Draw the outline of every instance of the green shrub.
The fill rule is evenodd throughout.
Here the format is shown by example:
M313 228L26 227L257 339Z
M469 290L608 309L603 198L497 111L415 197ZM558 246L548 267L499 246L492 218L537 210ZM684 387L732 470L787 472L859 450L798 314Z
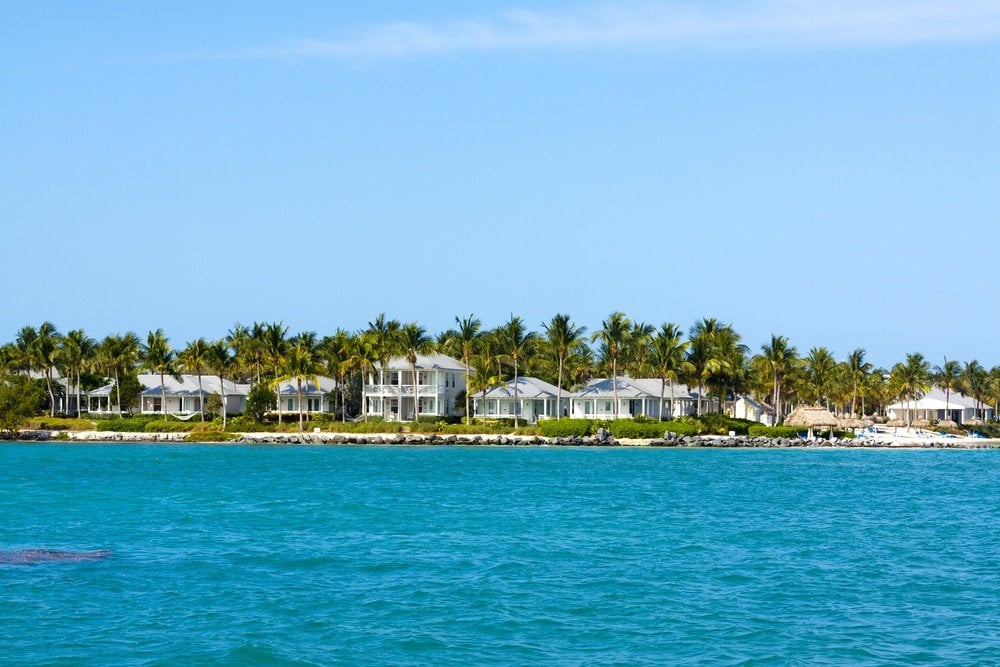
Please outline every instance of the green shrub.
M666 421L661 424L663 433L661 433L659 437L669 432L679 436L694 436L703 433L703 425L698 421L694 419L686 417L681 417L675 419Z
M754 437L783 438L795 438L797 434L804 431L804 429L788 426L768 426L761 424L754 424L749 429L749 436Z
M95 423L87 419L65 418L38 417L29 420L26 425L26 428L36 430L93 430L95 427Z
M143 431L148 433L155 432L189 432L193 430L196 424L186 422L171 420L153 420L145 424Z
M158 419L152 415L137 415L126 418L115 418L98 422L97 427L97 431L128 432L144 432L147 424Z
M593 434L591 433L596 430L594 420L586 419L564 419L560 420L544 420L539 423L539 429L542 436L547 437L582 437Z
M620 419L612 422L609 429L613 437L617 438L638 439L647 439L662 438L667 430L669 430L669 422L657 422L642 420Z

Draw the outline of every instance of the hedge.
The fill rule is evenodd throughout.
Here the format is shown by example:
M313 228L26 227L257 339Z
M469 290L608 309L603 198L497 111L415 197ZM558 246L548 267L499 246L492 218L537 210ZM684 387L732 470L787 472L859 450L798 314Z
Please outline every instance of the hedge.
M544 437L583 437L592 434L596 429L594 420L588 419L573 419L551 420L552 419L539 422L540 434Z

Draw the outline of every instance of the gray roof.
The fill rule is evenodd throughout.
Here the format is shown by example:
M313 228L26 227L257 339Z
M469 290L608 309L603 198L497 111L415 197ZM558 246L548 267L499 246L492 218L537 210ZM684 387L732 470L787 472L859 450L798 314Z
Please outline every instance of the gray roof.
M303 395L309 395L326 394L334 391L337 387L336 381L330 378L318 375L317 379L319 383L318 390L316 385L311 382L302 381L302 391ZM297 395L297 381L293 379L281 382L277 387L282 395Z
M180 375L181 381L165 375L163 379L166 396L176 397L181 396L195 396L199 395L198 375ZM144 389L141 393L145 396L160 396L161 392L160 376L156 374L139 374L138 379ZM201 375L201 393L206 396L219 393L219 380L217 376L209 375ZM250 385L240 384L225 380L223 386L226 395L246 395L249 391ZM104 395L100 393L104 388L89 393L93 396ZM107 385L108 389L114 385ZM110 388L108 394L112 393Z
M416 366L418 370L451 370L465 372L466 368L462 362L450 356L438 353L433 353L426 355L417 355ZM411 369L409 360L404 356L398 356L390 359L386 370L404 371ZM376 368L380 368L380 365L376 364Z
M659 378L631 378L623 376L617 378L617 391L619 399L655 398L659 399L662 385L664 399L669 400L671 393L671 386L670 382L663 384ZM575 398L613 398L615 391L613 380L609 378L593 379L581 390L575 394ZM673 383L672 388L674 400L696 400L698 395L697 390L680 383Z
M556 386L533 377L518 377L517 392L518 398L533 399L556 398L558 390ZM504 385L496 387L487 392L486 398L514 398L514 382L512 378ZM574 394L563 388L561 397L569 397Z

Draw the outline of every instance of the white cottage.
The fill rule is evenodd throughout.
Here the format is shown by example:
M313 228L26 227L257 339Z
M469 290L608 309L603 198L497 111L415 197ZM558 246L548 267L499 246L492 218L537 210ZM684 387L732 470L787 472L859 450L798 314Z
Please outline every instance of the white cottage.
M774 424L774 410L769 406L763 403L757 401L747 396L738 396L733 405L733 417L739 419L753 421L770 426Z
M533 377L519 377L516 386L516 397L514 379L501 386L495 387L487 392L485 396L477 393L473 398L473 415L478 418L520 418L531 424L541 419L569 416L570 399L573 394L563 388L559 402L561 406L557 407L557 395L559 391L556 386Z
M698 394L697 389L681 384L662 383L657 378L639 378L620 377L593 380L571 398L571 413L574 418L609 419L615 418L615 387L617 383L618 418L633 418L640 415L655 419L660 419L660 402L661 386L663 393L663 419L696 414ZM702 406L703 411L710 411L712 403L705 397Z
M985 403L977 403L975 399L953 390L948 395L941 387L934 386L918 400L903 400L886 406L887 413L891 419L897 419L906 422L921 418L936 421L948 419L960 424L974 418L989 420L993 418L994 412L991 406Z
M458 360L443 354L417 355L415 378L409 362L405 356L393 357L384 369L379 364L373 373L368 374L363 389L365 413L370 416L380 417L388 421L411 421L416 417L415 401L419 401L419 416L459 416L464 406L456 404L456 398L465 388L466 367Z
M301 390L302 400L304 411L309 414L326 413L333 412L335 403L333 395L338 386L336 380L322 376L316 378L318 384L303 380ZM283 413L291 413L298 414L298 382L294 379L281 382L276 389L280 398L279 410Z

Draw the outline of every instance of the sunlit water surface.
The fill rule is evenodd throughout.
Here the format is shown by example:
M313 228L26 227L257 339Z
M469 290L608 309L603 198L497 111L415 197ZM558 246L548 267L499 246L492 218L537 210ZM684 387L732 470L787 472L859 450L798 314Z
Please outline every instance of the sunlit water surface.
M139 664L208 663L327 664L683 664L888 663L997 664L1000 651L1000 451L658 450L643 449L167 446L10 444L0 446L0 549L9 554L28 549L112 553L106 558L0 565L0 660L9 663Z

